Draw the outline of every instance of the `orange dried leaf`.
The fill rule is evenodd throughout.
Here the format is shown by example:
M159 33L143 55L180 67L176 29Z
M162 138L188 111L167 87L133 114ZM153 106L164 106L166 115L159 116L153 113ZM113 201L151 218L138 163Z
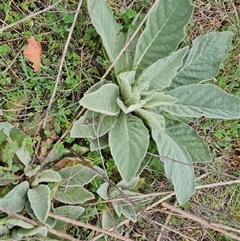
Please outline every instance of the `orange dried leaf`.
M36 41L34 37L33 36L27 39L28 44L24 50L23 54L25 58L29 61L33 63L32 67L33 67L34 72L38 72L36 71L40 70L41 56L42 51L41 49L41 45L39 41Z

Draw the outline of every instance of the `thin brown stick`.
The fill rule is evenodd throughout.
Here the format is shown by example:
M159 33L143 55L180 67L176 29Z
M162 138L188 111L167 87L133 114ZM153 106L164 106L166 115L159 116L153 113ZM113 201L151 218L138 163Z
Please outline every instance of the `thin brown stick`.
M161 227L170 231L177 234L182 237L186 239L187 240L196 241L196 240L188 236L187 236L184 234L174 229L167 227L167 226L160 223L154 221L158 226L162 226Z
M225 225L215 223L211 223L212 225L223 229L235 232L240 234L240 229L233 228Z
M165 229L166 226L167 228L167 224L168 224L170 219L172 215L172 213L169 213L167 217L166 218L165 222L164 223L164 227L161 228L160 233L157 239L157 241L160 241L165 230ZM174 202L174 207L178 206L177 205L177 201Z
M209 184L195 186L197 187L195 189L199 190L197 189L211 188L219 186L223 186L227 185L238 184L240 183L240 180L233 180L229 181L216 183L213 183Z
M206 227L221 233L235 240L240 240L240 236L235 235L226 231L223 229L219 227L214 224L214 225L205 220L202 219L192 214L186 212L168 204L164 202L161 205L164 207L169 209L179 214L184 218L190 219L195 221Z
M167 191L165 192L161 192L145 194L139 194L131 196L128 196L129 199L135 199L133 200L137 199L148 198L156 196L160 196L172 193L172 191ZM125 200L125 197L121 197L117 198L114 198L106 200L101 200L101 204L103 203L107 203L119 201ZM99 204L99 202L92 202L94 203L89 203L83 206L95 206Z
M68 48L70 42L72 37L73 31L75 27L82 3L83 0L80 0L78 4L78 6L75 13L74 19L69 32L68 36L63 52L58 70L58 73L56 79L55 85L50 99L46 113L46 115L43 124L43 128L44 130L47 121L48 115L48 113L50 110L54 101L55 95L56 97L57 90L60 80L61 73L67 52Z
M117 238L118 240L127 241L132 241L132 239L127 238L120 235L116 233L106 230L103 229L95 226L78 221L74 220L58 215L51 213L49 213L49 217L63 221L66 223L70 223L77 226L82 227L93 230L94 231L99 232L105 235L107 235L111 237Z
M17 22L13 23L1 28L0 30L0 34L4 31L17 25L27 20L37 16L40 14L41 14L53 8L61 2L64 0L60 0L56 2L57 3L51 5L44 9L37 12L31 14L22 19L18 20Z
M10 216L17 218L28 223L34 225L32 226L42 227L46 227L49 233L51 233L61 238L64 238L65 240L74 241L79 241L79 239L76 239L72 237L71 236L55 230L48 227L36 221L30 219L17 213L13 212L10 210L6 208L0 206L0 211L1 211L9 215Z

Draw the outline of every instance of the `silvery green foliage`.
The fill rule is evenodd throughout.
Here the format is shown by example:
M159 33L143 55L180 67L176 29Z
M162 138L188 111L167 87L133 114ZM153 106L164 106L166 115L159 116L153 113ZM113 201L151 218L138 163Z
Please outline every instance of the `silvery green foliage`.
M202 83L211 79L218 73L220 63L226 56L230 46L232 34L228 32L213 32L199 37L193 41L192 47L177 48L185 35L184 30L190 19L193 9L190 0L161 0L150 14L145 28L130 45L132 52L127 51L117 62L115 66L116 79L110 82L104 80L91 87L80 101L80 105L87 109L85 113L79 120L75 122L71 132L72 137L88 138L91 143L91 149L95 150L109 146L116 165L124 183L131 183L141 172L148 162L146 158L150 135L156 143L161 160L164 164L165 172L168 178L172 180L177 198L180 204L185 203L194 192L195 182L193 163L198 162L208 162L212 160L207 146L194 130L185 121L203 116L214 118L231 119L240 118L240 98L226 93L214 85ZM123 36L114 20L112 12L105 0L88 0L88 8L92 23L102 39L102 43L111 62L117 57L124 44ZM116 213L130 214L133 210L118 210L122 206L117 204ZM133 22L139 24L139 14ZM130 30L126 39L134 34Z

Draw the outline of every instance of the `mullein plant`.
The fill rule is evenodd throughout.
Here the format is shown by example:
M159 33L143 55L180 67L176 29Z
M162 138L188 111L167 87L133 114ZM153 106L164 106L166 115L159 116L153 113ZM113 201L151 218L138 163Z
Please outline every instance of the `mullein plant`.
M195 190L195 184L194 163L204 163L212 160L208 147L194 129L187 124L201 117L228 119L235 119L240 118L240 98L229 94L211 84L204 83L217 75L221 61L226 57L231 43L232 33L227 31L221 32L213 32L197 37L192 43L192 47L178 48L185 36L185 28L189 22L193 12L193 6L189 0L160 0L150 13L143 31L135 37L126 50L117 61L114 67L114 79L108 81L104 79L94 85L86 92L80 101L80 105L86 109L85 113L75 122L71 131L71 137L78 138L88 138L92 152L109 146L116 166L121 176L123 182L127 185L138 180L141 173L148 164L150 157L147 152L150 138L154 140L167 177L172 181L177 199L180 204L187 202ZM103 45L110 62L114 61L135 31L130 28L125 37L114 20L112 11L105 0L88 0L88 9L92 23L102 40ZM132 23L138 26L140 17L138 13Z

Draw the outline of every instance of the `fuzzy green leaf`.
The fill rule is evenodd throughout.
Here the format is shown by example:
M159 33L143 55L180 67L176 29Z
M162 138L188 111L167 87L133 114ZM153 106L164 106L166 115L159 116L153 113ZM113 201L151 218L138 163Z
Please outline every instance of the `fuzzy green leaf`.
M193 46L185 57L184 60L183 66L179 69L177 74L174 78L171 87L175 88L179 86L192 84L196 84L206 80L212 79L217 75L221 61L225 58L229 50L231 42L232 34L231 32L212 32L205 35L200 36L193 41Z
M96 83L88 89L85 93L86 94L92 93L99 89L103 86L108 83L111 83L109 82L108 82L104 79Z
M80 206L72 206L68 205L70 206L63 206L55 208L55 214L60 215L71 219L75 219L74 220L80 216L85 210L86 209Z
M119 89L117 85L109 83L104 85L97 90L91 93L87 94L85 94L83 98L80 100L80 104L84 107L92 111L108 115L113 116L117 115L119 111L119 107L116 102L116 100L119 96Z
M110 149L119 172L123 180L127 183L131 182L138 170L144 157L145 157L148 146L149 140L149 134L147 129L141 120L141 119L130 114L121 114L115 124L112 128L109 133L109 143Z
M97 151L103 149L108 146L108 135L104 135L106 136L102 136L95 139L89 139L90 143L90 150L93 151Z
M123 101L118 98L117 101L117 103L121 110L126 114L127 114L141 108L146 102L147 101L142 101L142 100L135 104L128 106L126 106L123 102Z
M107 230L108 229L115 225L117 222L116 218L114 217L114 213L109 210L103 210L102 212L102 216L101 220L102 228Z
M184 28L188 23L193 11L193 6L191 5L189 0L160 0L152 12L146 24L146 28L141 35L137 44L136 51L134 59L134 65L138 67L138 72L140 73L149 66L159 59L167 57L168 55L176 49L179 43L184 37Z
M11 228L15 226L21 227L26 229L30 229L34 227L33 225L26 222L25 221L14 218L11 218L7 220L7 225L10 229Z
M129 204L126 202L122 201L121 203L122 207L122 213L125 217L129 218L132 222L136 222L136 220L137 216L135 211L131 204Z
M188 50L188 46L184 48L177 51L171 55L163 59L160 59L155 62L146 69L141 75L138 79L136 85L138 85L144 82L149 82L150 84L148 90L152 90L161 91L170 86L172 82L173 77L177 74L177 69L182 66L184 56L185 56Z
M117 117L115 116L110 116L88 110L83 114L85 115L81 116L79 120L75 121L71 130L70 136L76 138L89 138L94 139L98 137L102 136L108 132L115 122Z
M140 31L138 31L138 32L133 39L124 53L125 55L125 62L124 60L125 65L125 69L131 69L133 65L134 57L134 55L137 43L140 35ZM136 27L136 28L129 28L127 34L125 42L128 43L128 42L133 35L137 28L140 23L141 19L141 16L139 12L135 17L132 23L132 25Z
M55 199L63 203L70 204L82 204L89 200L91 200L95 198L94 195L83 187L81 186L77 186L79 187L59 187L55 195Z
M144 119L148 126L152 128L156 128L158 129L165 130L165 118L160 114L158 114L149 110L141 109L137 109L136 112L140 117Z
M2 130L8 137L10 134L10 130L15 127L14 126L14 125L11 124L7 122L0 122L0 130Z
M0 238L4 238L4 237L7 232L8 231L6 226L4 226L0 225Z
M147 166L151 159L151 156L148 154L146 154L146 155L142 161L140 166L136 174L136 176L140 176L140 175L146 166Z
M195 130L190 127L189 125L182 123L175 123L172 125L167 125L167 129L172 136L181 144L190 155L192 159L193 162L208 162L212 161L208 146L204 143L203 139L197 134Z
M75 220L85 211L85 208L84 208L80 206L73 206L67 205L69 206L63 206L55 208L55 214L63 216L70 219ZM68 223L65 222L60 220L57 220L56 225L55 223L54 229L60 230L60 231L64 230L67 225L68 227Z
M206 85L196 84L179 87L167 93L168 94L179 99L177 103L173 105L164 105L160 108L170 113L177 116L190 117L199 117L203 116L211 118L234 119L240 118L240 98L236 96L231 95L227 93L215 86L208 84Z
M29 165L31 162L31 157L29 153L25 147L22 147L16 151L16 154L18 158L25 166L25 167Z
M161 157L160 158L164 163L165 172L168 178L172 180L177 199L180 204L186 203L194 192L195 186L195 177L191 157L182 144L180 143L167 130L163 131L155 129L152 129L152 136L157 145L158 151Z
M92 181L96 175L96 174L94 171L87 167L80 164L74 166L61 169L59 172L60 175L62 179L61 186L66 187L73 187L82 186Z
M51 204L50 195L50 190L48 186L44 185L41 184L41 185L31 188L33 189L28 190L28 199L30 203L31 208L36 216L40 222L44 223L47 219Z
M32 236L36 235L40 235L42 237L46 237L48 232L47 227L35 227L31 229L27 229L21 228L17 230L17 236L20 238Z
M0 200L0 206L3 207L4 207L14 212L21 212L27 200L27 193L29 189L29 183L26 181L23 182L17 185L7 194L1 199Z
M49 169L50 170L44 170L37 174L37 175L34 179L32 183L32 186L36 186L40 183L45 182L59 182L61 181L61 177L58 172L54 171Z
M116 22L113 17L113 14L111 9L105 0L89 0L87 1L88 5L88 11L90 15L93 24L96 30L101 37L104 47L105 48L110 61L113 62L123 47L124 45L123 37ZM123 56L121 56L119 60L117 62L115 66L115 69L116 73L120 72L123 68Z
M145 108L149 108L151 109L158 106L165 105L172 105L177 102L178 102L178 99L174 97L170 96L172 95L167 95L162 92L158 92L152 91L152 98L145 103L144 106Z
M97 194L102 198L105 200L109 199L108 198L108 192L109 184L106 182L104 182L104 183L100 185L100 186L97 190Z

